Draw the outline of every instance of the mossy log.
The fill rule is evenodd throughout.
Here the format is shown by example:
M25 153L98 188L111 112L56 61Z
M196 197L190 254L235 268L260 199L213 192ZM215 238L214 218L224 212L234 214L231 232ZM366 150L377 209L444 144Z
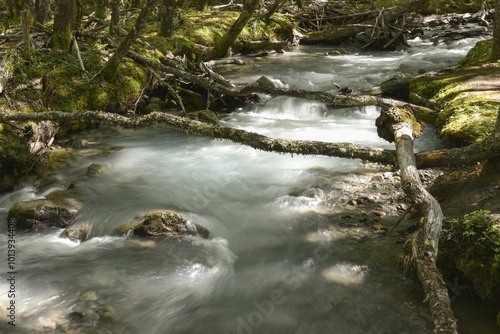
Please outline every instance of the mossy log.
M91 120L95 122L121 126L125 128L139 128L161 123L172 127L180 131L197 134L220 139L226 139L264 151L308 155L319 155L357 159L389 165L393 165L395 161L395 151L348 143L329 143L317 141L295 140L271 138L255 133L226 127L222 127L172 115L167 113L155 112L140 117L130 118L111 113L87 111L71 113L56 112L4 114L0 116L0 120L33 121L50 120L54 121L69 120Z
M45 120L58 121L76 121L83 120L129 128L147 127L156 124L165 124L180 131L207 136L213 138L226 139L258 149L273 152L310 155L320 155L356 159L389 165L397 165L396 155L394 150L383 149L349 143L330 143L318 141L294 140L287 139L271 138L258 134L238 129L217 126L160 112L153 112L147 115L134 118L130 118L116 114L111 113L90 111L69 113L53 111L55 112L29 113L13 113L0 115L0 121L4 122L11 121L41 121ZM457 166L474 164L479 161L484 161L494 157L500 156L500 133L494 133L481 142L475 143L465 147L459 148L420 152L416 154L416 166L420 168L425 167Z
M438 244L443 222L443 213L438 202L425 188L422 184L417 169L415 156L413 152L413 143L412 128L410 124L403 121L399 115L390 110L384 110L388 117L392 119L392 124L387 122L387 126L393 129L396 147L397 159L401 174L401 181L404 192L419 211L423 218L423 223L417 234L413 252L416 256L415 261L419 279L422 285L434 322L434 333L451 334L458 333L456 321L453 313L446 285L436 265L436 258L438 251Z

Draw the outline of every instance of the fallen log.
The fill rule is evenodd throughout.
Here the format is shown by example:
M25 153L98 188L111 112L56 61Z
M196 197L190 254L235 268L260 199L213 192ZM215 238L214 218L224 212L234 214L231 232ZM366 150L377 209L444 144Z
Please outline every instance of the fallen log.
M417 169L415 156L413 152L413 143L412 128L410 124L403 121L398 112L393 109L384 109L383 113L392 119L392 124L386 121L386 126L394 131L397 160L400 169L402 186L405 193L421 214L423 223L413 238L412 247L413 261L415 261L418 276L424 291L434 323L434 333L447 334L458 334L456 321L452 310L446 285L436 265L439 238L441 233L443 218L442 210L438 202L425 188L422 184Z
M220 139L226 139L264 151L308 155L320 155L364 160L393 166L395 162L395 151L348 143L329 143L316 141L294 140L267 137L259 134L237 129L212 125L197 121L172 115L167 113L153 112L147 115L133 118L128 118L117 114L102 112L85 111L72 113L58 112L24 113L4 114L0 116L0 121L40 121L44 120L59 121L63 120L76 121L82 120L120 126L127 128L135 128L146 127L161 123L187 133L192 133Z
M0 122L16 121L20 122L49 120L54 121L74 121L83 120L112 125L122 126L128 128L137 128L150 126L156 124L165 124L183 132L208 136L212 138L226 139L258 149L283 153L319 155L356 159L361 159L365 161L396 166L397 162L394 150L383 149L349 143L330 143L315 141L296 140L273 138L237 129L215 126L175 116L167 113L155 112L147 115L134 118L128 118L117 114L91 111L69 113L53 111L54 112L28 113L18 113L0 114ZM419 152L415 155L416 159L416 166L420 168L468 165L475 164L500 155L500 134L494 133L481 142L475 143L462 148L458 148Z

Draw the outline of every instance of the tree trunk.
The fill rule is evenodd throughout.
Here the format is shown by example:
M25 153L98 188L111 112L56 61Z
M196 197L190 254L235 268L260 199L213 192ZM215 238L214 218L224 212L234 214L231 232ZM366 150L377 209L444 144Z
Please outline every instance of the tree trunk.
M207 136L232 140L236 142L258 148L267 146L267 150L285 153L322 155L357 159L389 165L396 165L396 155L394 150L381 149L347 143L329 143L313 141L274 139L240 130L222 128L202 123L198 124L193 121L162 113L155 113L132 120L122 116L101 112L84 112L74 113L47 112L43 113L15 113L0 115L0 120L11 121L34 121L49 120L53 121L68 120L94 120L103 123L128 127L143 127L159 123L167 124L185 132L190 132ZM417 168L469 165L495 157L500 156L500 133L489 136L481 142L470 145L466 147L446 150L426 151L415 154Z
M161 36L167 37L171 36L174 30L174 20L176 13L176 0L162 0L161 10L159 12L160 18L160 22L158 34Z
M50 11L50 0L36 0L35 5L35 21L38 23L42 24L51 16Z
M105 20L107 15L108 0L98 0L95 12L96 19L97 18Z
M492 60L495 61L500 59L500 0L496 0L495 3L495 17L494 22L493 41Z
M52 48L59 50L65 50L69 51L73 35L73 31L76 27L77 13L77 4L75 0L56 0L56 8L55 13L52 40Z
M120 14L121 0L111 0L111 7L112 5L111 12L111 19L109 29L109 35L114 37L119 35L119 22Z
M116 76L118 67L127 52L138 37L140 32L145 25L147 17L153 9L153 8L157 0L146 0L146 1L134 25L131 29L127 35L122 41L113 55L108 61L104 67L103 72L105 79L109 81L113 80Z
M422 285L434 322L434 334L458 334L456 321L453 314L446 285L436 265L436 259L438 251L438 245L442 227L443 215L440 205L434 197L425 189L420 180L413 151L413 144L412 127L401 119L399 115L385 108L384 112L392 116L393 123L385 125L393 128L395 140L397 160L400 170L402 187L411 202L415 204L423 219L423 225L417 233L416 240L412 244L412 253L417 257L412 259L416 262L418 276Z
M259 4L259 0L247 0L239 17L233 24L229 30L221 37L208 56L208 60L216 59L225 56L228 52L231 47L237 39L243 29L250 19L257 8Z
M23 43L23 56L25 61L29 61L30 59L31 50L30 29L30 12L28 8L24 8L22 12L22 21Z

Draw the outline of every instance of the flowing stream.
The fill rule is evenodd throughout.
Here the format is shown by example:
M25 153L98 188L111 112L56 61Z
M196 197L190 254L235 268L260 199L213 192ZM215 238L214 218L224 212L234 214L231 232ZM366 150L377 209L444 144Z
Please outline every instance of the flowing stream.
M405 277L395 265L399 250L397 234L364 240L354 238L328 219L325 210L335 212L338 195L335 191L311 196L294 196L290 194L313 188L325 178L339 189L352 187L347 180L363 179L369 192L371 176L388 170L358 161L325 157L283 155L263 152L229 142L182 134L163 127L137 131L98 130L93 133L97 140L122 148L112 154L80 160L77 166L53 173L53 181L20 186L17 190L0 197L0 220L5 222L9 208L18 201L44 197L53 189L64 189L72 182L82 182L88 194L86 205L79 215L77 223L91 224L93 238L79 244L59 237L61 230L44 233L18 233L16 237L17 265L16 295L17 333L31 333L53 328L73 311L80 310L84 317L76 321L90 333L270 333L347 333L431 333L432 325L419 283ZM225 66L215 69L237 84L252 82L263 75L280 80L289 87L324 91L335 90L334 83L357 90L368 88L394 76L447 67L456 63L478 39L465 39L446 45L433 46L429 41L415 40L409 51L327 56L322 48L302 48L296 52L259 58L248 58L245 66ZM388 148L394 147L376 136L374 123L379 111L376 107L333 109L321 103L285 97L270 98L264 96L261 102L230 114L221 122L225 125L248 130L275 137L357 143ZM156 209L173 209L210 230L210 238L189 237L178 239L142 240L114 233L117 227L139 215ZM495 333L494 323L479 306L467 301L458 311L463 333ZM6 323L7 291L7 249L2 246L0 261L0 333L14 333ZM416 143L416 150L433 149L441 146L430 127ZM95 179L84 176L88 165L96 162L109 165L109 171ZM6 244L6 224L1 224L0 245Z

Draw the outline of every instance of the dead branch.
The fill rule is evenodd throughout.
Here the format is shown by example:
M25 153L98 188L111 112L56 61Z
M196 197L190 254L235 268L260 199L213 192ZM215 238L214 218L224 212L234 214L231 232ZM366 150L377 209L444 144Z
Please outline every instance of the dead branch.
M423 225L417 233L415 247L417 272L425 294L434 322L434 333L451 334L457 334L457 326L451 306L446 285L436 265L436 259L438 251L438 243L442 228L443 214L440 206L436 199L429 193L421 183L416 164L416 160L413 150L413 143L412 128L410 124L405 122L394 109L384 109L385 113L392 117L393 123L386 126L393 128L395 140L397 160L400 168L403 190L422 215Z

